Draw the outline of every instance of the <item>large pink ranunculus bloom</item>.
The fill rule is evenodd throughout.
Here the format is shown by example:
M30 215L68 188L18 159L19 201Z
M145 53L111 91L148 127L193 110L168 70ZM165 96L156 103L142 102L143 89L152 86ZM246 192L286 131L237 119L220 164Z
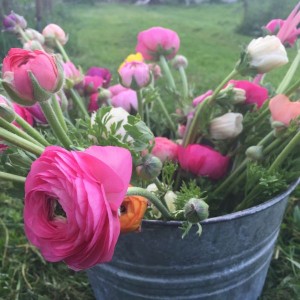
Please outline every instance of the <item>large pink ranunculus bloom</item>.
M112 95L111 100L111 102L112 106L117 107L121 107L128 112L137 111L138 109L138 104L137 95L135 91L131 89L126 88L119 84L117 85L111 86L109 89Z
M111 74L110 70L106 68L102 68L93 66L94 67L89 68L87 72L86 73L87 76L94 76L102 78L103 82L102 86L105 88L108 88L109 85L111 80L112 75Z
M228 156L224 156L220 153L210 147L197 144L189 145L185 148L181 146L178 146L178 158L181 168L192 173L193 174L199 176L206 176L212 179L218 179L223 177L227 171L229 165L230 159Z
M180 41L179 37L177 33L169 29L161 27L153 27L149 29L144 31L143 31L138 34L137 40L136 52L140 52L144 58L144 59L149 60L159 60L159 56L162 55L168 59L172 59L177 53L179 49L180 45Z
M155 137L155 144L152 150L151 154L157 157L163 162L167 161L165 160L177 161L178 151L178 144L164 137Z
M111 261L120 231L120 224L118 216L118 210L125 196L130 180L132 169L132 160L130 152L124 148L93 146L83 151L68 151L58 146L51 146L46 148L42 155L32 164L31 169L26 179L25 188L24 219L26 236L32 244L39 248L45 259L52 262L64 260L71 269L78 270L89 268L99 263Z
M245 104L256 104L259 109L268 98L269 97L267 89L259 85L246 80L231 80L227 83L232 85L236 88L238 88L244 90L246 94L245 95L246 97Z
M279 94L272 98L269 103L269 107L273 121L278 121L288 126L292 120L293 120L300 117L300 103L299 101L293 102L290 101L288 97L282 94Z
M36 79L40 87L45 90L46 93L55 93L61 88L62 82L62 74L60 74L55 56L50 55L43 51L37 50L31 51L15 48L9 49L8 55L3 59L2 73L2 77L5 83L9 84L9 89L8 93L13 92L18 96L18 101L15 96L11 99L23 105L32 105L37 101L41 101L47 99L37 99L37 95L34 95L33 83L29 75L30 71Z

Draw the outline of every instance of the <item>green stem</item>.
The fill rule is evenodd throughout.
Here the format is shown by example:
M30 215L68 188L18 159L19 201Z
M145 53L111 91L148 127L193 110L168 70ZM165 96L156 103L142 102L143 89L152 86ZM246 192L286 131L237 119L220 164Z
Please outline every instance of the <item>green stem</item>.
M69 91L70 91L71 97L74 102L75 102L79 109L82 113L85 118L89 118L89 115L87 110L84 104L82 99L78 94L72 87Z
M63 57L63 59L66 61L64 62L69 62L70 60L70 59L67 54L62 44L56 39L55 38L55 42L56 46Z
M294 76L297 69L299 65L300 61L300 50L298 50L296 55L291 65L284 78L278 87L276 91L276 94L280 94L284 92Z
M65 148L69 149L72 143L66 133L61 126L57 118L56 117L49 100L47 101L40 102L40 105L51 128L58 139L63 145Z
M224 85L238 73L236 69L233 69L231 73L221 82L210 97L205 99L204 101L197 106L193 119L190 126L189 127L184 138L184 142L183 146L185 147L189 144L194 142L198 133L199 129L200 125L199 127L200 118L203 108L206 105L212 105L220 91L223 89Z
M188 84L187 77L185 71L185 70L181 65L179 68L179 72L181 77L183 88L183 95L184 99L187 99L188 97L189 92L188 88Z
M142 90L140 89L136 91L137 95L138 103L138 112L141 118L141 120L144 120L143 109L143 99Z
M51 100L52 106L52 107L61 126L66 133L68 130L64 117L63 113L61 109L61 107L55 95L53 95Z
M161 182L160 182L158 178L156 178L155 177L154 182L157 187L159 191L164 191L164 189Z
M25 139L2 128L0 128L0 138L4 139L3 140L8 142L22 149L34 154L38 156L42 154L44 150L44 148L37 145Z
M176 87L175 82L170 69L166 59L162 54L159 58L161 66L163 70L169 84L170 89L174 91L176 91Z
M17 175L4 172L0 172L0 178L1 180L5 180L12 181L20 183L25 183L26 179L26 177L19 176Z
M1 127L29 141L37 145L42 146L40 143L25 132L19 129L19 128L8 122L5 119L1 118L0 119L0 127ZM18 116L16 113L16 117ZM28 123L27 124L30 126Z
M19 33L24 40L26 42L30 42L30 40L27 35L26 35L24 31L21 27L17 26L18 33Z
M148 104L145 104L145 111L146 119L146 123L149 128L151 127L150 117L149 106Z
M167 220L171 220L173 218L168 210L156 196L152 193L144 189L136 187L129 187L127 191L127 196L131 196L136 195L144 197L148 199L161 213Z
M283 150L277 157L270 167L269 170L270 172L275 170L279 168L280 166L288 156L300 142L300 131L297 132L297 133L290 141Z
M32 137L42 145L44 146L48 146L50 145L46 139L35 129L22 118L18 115L16 113L16 122L23 128L26 133Z
M300 86L300 79L298 79L294 84L283 92L287 97L291 96Z
M157 101L161 108L163 113L170 128L171 129L172 129L175 134L176 132L176 127L170 116L170 115L167 110L160 96L158 96L157 99Z

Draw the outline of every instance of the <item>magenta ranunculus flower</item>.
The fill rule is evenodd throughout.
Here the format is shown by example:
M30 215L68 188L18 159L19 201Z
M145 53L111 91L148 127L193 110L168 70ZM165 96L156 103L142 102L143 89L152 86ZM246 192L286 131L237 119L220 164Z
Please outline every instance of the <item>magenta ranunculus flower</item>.
M3 18L3 27L5 31L15 32L16 33L18 32L18 28L16 27L19 27L24 30L27 26L27 23L23 16L21 16L11 11L11 13Z
M149 85L151 81L150 70L149 65L143 62L137 61L133 61L131 62L127 62L119 71L120 83L125 87L130 88L136 90L140 89Z
M84 92L86 95L90 95L96 93L98 93L100 87L102 87L103 83L103 78L95 76L89 76L85 75L83 81L83 88Z
M15 103L13 103L13 108L15 112L16 113L28 123L32 126L33 126L34 121L32 116L29 110L26 108ZM14 125L20 128L22 127L16 122L13 122Z
M138 104L137 95L135 91L131 89L126 88L119 84L117 85L111 86L109 89L112 95L111 100L111 102L112 106L117 107L121 107L129 113L135 111L135 113L138 109Z
M227 83L232 85L236 88L238 88L244 90L246 94L245 96L246 96L245 104L256 104L259 109L268 98L269 97L267 89L259 85L246 80L231 80Z
M48 100L52 94L56 93L62 86L64 77L61 65L54 56L50 55L43 51L37 50L31 51L15 48L9 50L8 54L3 61L2 71L3 85L6 91L12 99L22 105L29 106L34 104L35 102ZM30 75L30 74L34 77L40 87L38 94L34 92L34 82Z
M74 270L80 270L89 268L97 264L110 261L113 255L115 246L120 233L120 224L118 216L118 211L126 193L131 176L132 168L132 160L130 152L124 148L93 146L83 151L68 151L58 146L49 146L43 153L32 165L25 184L25 196L24 211L25 233L30 242L40 250L45 259L52 262L65 261L68 266Z
M201 95L195 98L192 103L194 107L195 107L202 102L208 97L212 95L213 93L213 91L212 90L208 90L208 91Z
M178 144L164 137L155 137L155 144L152 150L151 154L157 157L163 162L167 160L173 161L177 161L178 153Z
M189 145L185 148L181 146L178 146L178 158L181 168L192 173L193 174L199 176L206 176L212 179L219 179L223 177L227 172L230 160L229 156L224 156L220 153L210 147L197 144Z
M149 29L144 31L143 31L138 34L137 40L136 52L140 52L144 58L144 59L158 61L160 54L164 56L168 59L172 59L177 53L179 49L180 45L180 40L178 35L176 32L166 28L160 27L153 27Z
M92 93L94 94L89 95L89 98L88 111L91 112L97 111L99 109L98 98L99 95L98 92L96 93Z
M111 80L112 75L111 74L110 70L106 68L102 68L93 66L94 67L89 68L87 72L86 73L87 76L94 76L102 78L103 82L102 85L104 88L108 88L109 85Z

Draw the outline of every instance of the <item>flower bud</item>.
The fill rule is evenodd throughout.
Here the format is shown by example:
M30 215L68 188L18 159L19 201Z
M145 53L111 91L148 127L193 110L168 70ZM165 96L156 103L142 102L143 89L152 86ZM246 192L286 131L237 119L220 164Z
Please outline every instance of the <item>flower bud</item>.
M172 63L171 61L173 67L177 70L180 68L186 69L188 65L188 61L186 57L182 55L176 55L174 59L172 61Z
M209 214L209 208L208 204L201 199L193 198L192 198L185 204L184 209L184 215L188 222L193 223L197 223L204 220L208 218Z
M234 97L233 98L233 104L237 104L244 103L246 100L246 91L242 89L238 88L233 88Z
M31 28L29 28L25 30L25 33L27 37L30 41L38 41L41 45L45 43L45 37L39 32Z
M112 95L112 94L109 89L100 88L98 95L98 101L101 103L106 103L111 99Z
M151 75L149 66L146 63L135 61L131 62L127 62L119 71L119 75L120 83L125 87L130 88L134 90L138 90L149 85L151 81Z
M2 95L0 95L0 117L4 119L5 120L10 123L14 121L15 119L15 113L13 108L8 99Z
M75 87L73 86L79 83L83 80L83 75L79 69L77 69L75 65L70 61L63 63L63 68L66 81L66 88L69 89Z
M56 39L61 45L65 45L66 44L68 40L68 36L65 33L62 28L55 24L49 24L43 29L42 33L45 38L45 40L46 44L52 47L54 47L56 44Z
M175 202L177 198L177 196L174 192L170 190L169 192L168 190L164 197L164 199L170 212L175 212L176 209Z
M156 178L160 173L162 169L162 163L160 159L152 155L148 154L143 157L142 158L139 164L136 168L137 173L142 179L147 180L152 180Z
M5 31L9 31L11 32L18 33L18 27L22 28L20 29L24 29L27 27L27 23L23 16L16 14L12 11L10 11L12 12L8 15L4 17L3 22L3 27Z
M152 63L153 64L148 64L148 65L153 76L154 80L158 80L161 76L162 78L162 74L160 66L158 64Z
M263 159L263 147L261 146L250 146L246 151L246 156L250 159L254 161L259 161Z
M227 113L225 114L212 120L210 124L210 134L213 139L218 140L224 140L232 138L234 138L240 134L242 132L243 128L242 121L243 123L243 115L239 113Z
M255 39L252 40L243 54L241 60L236 68L240 73L242 75L251 75L259 73L260 74L266 73L277 67L281 66L288 63L288 59L287 54L285 48L278 37L274 36L266 36Z
M41 50L42 46L38 41L34 40L31 40L23 44L23 49L26 50L34 51L35 50Z

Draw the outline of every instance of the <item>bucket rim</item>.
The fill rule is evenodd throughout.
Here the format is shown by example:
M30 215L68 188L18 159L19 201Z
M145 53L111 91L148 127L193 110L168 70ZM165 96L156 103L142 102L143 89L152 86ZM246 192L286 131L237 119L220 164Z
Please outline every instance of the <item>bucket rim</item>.
M282 200L288 197L300 183L300 176L296 181L291 184L290 185L287 190L271 199L260 204L244 210L224 215L207 219L199 223L203 225L208 224L219 223L228 221L241 218L245 216L249 216L264 210L276 204ZM175 226L177 227L182 225L184 221L172 221L152 220L142 220L142 226L146 225L150 226L152 225Z

